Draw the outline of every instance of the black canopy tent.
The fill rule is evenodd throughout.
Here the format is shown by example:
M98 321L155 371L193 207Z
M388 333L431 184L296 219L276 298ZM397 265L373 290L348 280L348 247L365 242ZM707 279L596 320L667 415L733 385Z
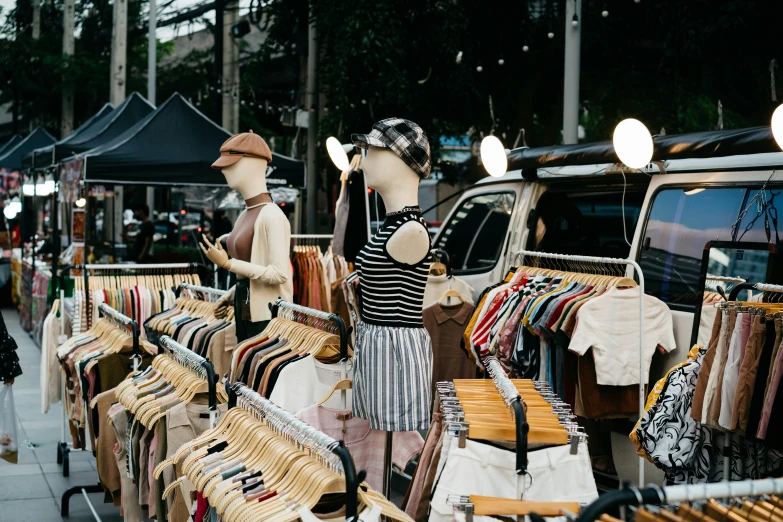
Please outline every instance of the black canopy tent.
M105 144L111 143L119 137L123 136L139 122L146 118L155 111L155 107L135 91L124 100L117 108L105 115L74 139L69 141L67 145L61 149L61 156L56 159L56 163L68 161L73 157L82 155Z
M20 142L23 138L23 136L19 134L16 134L7 141L0 146L0 155L3 155L5 151L6 151L13 147Z
M776 152L780 152L780 148L775 141L769 125L743 129L711 131L671 135L653 135L654 149L652 161L718 157ZM525 177L536 178L535 169L568 166L619 163L612 141L569 145L559 145L544 147L513 149L508 156L508 170L522 170Z
M51 145L33 150L23 158L22 167L24 169L32 168L37 169L42 169L50 167L59 162L62 158L71 154L69 144L76 141L85 133L98 127L106 123L106 116L113 112L114 108L111 104L107 103L99 110L74 131L66 137Z
M225 186L225 178L210 166L218 158L220 145L231 135L212 121L176 92L154 112L118 138L84 154L83 180L87 183L112 183L123 184ZM304 162L273 153L273 160L267 173L267 180L271 188L278 186L302 186L304 179Z
M26 137L11 147L7 147L0 155L0 167L10 171L21 169L23 156L37 148L52 144L56 141L54 137L41 127L39 127L34 130Z

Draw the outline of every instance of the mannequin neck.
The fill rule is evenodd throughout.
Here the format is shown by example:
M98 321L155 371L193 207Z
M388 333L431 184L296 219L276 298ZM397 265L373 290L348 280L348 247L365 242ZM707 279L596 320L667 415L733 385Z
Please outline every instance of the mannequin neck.
M246 205L249 207L260 204L264 203L268 203L273 201L270 192L261 192L255 196L245 200Z
M260 196L269 194L265 180L263 176L249 175L242 178L235 188L242 195L244 200L248 202Z
M406 207L414 207L418 206L418 179L408 180L404 179L398 180L397 184L377 189L384 203L387 213L397 212Z

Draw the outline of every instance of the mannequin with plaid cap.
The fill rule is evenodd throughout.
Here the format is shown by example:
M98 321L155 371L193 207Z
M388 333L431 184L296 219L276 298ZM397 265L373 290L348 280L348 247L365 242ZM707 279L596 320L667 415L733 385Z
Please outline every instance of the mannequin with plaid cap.
M387 211L386 218L374 235L357 256L356 262L362 306L356 337L352 412L355 416L369 420L371 428L387 432L384 465L384 493L389 494L394 432L427 429L430 421L432 354L432 342L422 322L422 305L429 268L431 241L418 202L418 188L420 179L429 175L430 169L429 145L424 131L413 122L399 118L390 118L377 122L369 134L352 136L353 144L367 151L361 165L368 187L376 190L383 200Z

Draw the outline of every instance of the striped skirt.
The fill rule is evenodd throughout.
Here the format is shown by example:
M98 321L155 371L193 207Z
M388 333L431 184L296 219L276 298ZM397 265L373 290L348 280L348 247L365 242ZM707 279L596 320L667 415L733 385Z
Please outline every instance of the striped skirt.
M412 328L371 325L359 321L357 329L354 356L353 415L368 420L372 429L387 431L403 431L426 430L430 424L432 357L432 344L428 332L423 328Z

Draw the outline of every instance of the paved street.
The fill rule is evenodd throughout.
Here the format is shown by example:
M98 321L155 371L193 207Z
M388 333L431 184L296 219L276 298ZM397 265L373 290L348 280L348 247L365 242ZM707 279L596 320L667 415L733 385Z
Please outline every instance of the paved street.
M10 333L19 346L18 353L24 374L14 383L20 444L18 464L11 464L0 458L0 522L39 521L44 522L62 520L60 516L60 501L63 492L73 486L97 484L97 472L95 468L95 459L90 452L72 452L70 458L70 477L63 478L61 466L56 463L56 447L61 431L61 403L53 405L48 414L41 414L39 377L41 352L26 332L20 328L16 310L3 309L2 313ZM122 521L118 508L103 502L103 493L89 495L102 521ZM83 495L71 497L70 516L67 520L90 521L94 519Z

